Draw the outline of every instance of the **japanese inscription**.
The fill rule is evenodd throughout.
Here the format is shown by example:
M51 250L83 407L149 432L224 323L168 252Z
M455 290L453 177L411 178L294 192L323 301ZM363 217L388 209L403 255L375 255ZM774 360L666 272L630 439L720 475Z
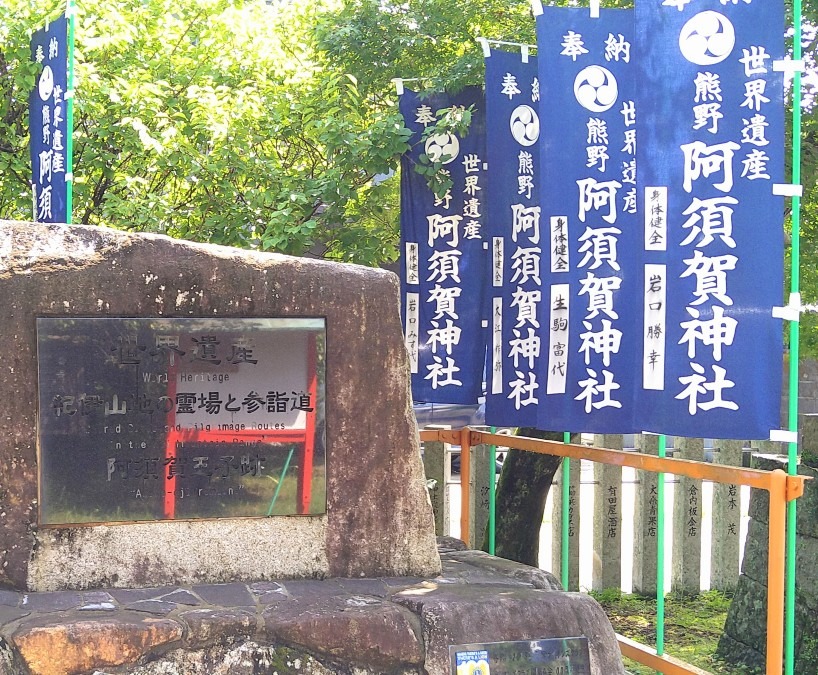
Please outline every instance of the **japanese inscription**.
M30 116L32 173L32 183L34 203L34 220L38 222L66 222L67 216L66 197L67 192L66 183L71 178L67 174L67 161L68 129L66 119L66 107L72 92L67 90L67 19L63 16L49 24L47 28L35 32L32 38L32 60L41 66L36 85L30 96Z
M53 318L38 320L39 396L40 524L57 525L184 518L237 517L324 512L325 444L322 429L324 410L324 319L99 319Z
M482 381L474 375L482 370L484 354L476 340L468 339L483 329L482 290L475 275L475 269L482 269L489 250L489 239L483 231L486 190L482 103L477 89L470 88L452 97L443 94L424 97L408 90L401 95L400 108L406 124L412 131L411 150L402 160L404 189L409 191L411 199L403 195L401 214L401 233L404 258L401 272L405 342L409 356L415 400L431 402L475 402L481 391ZM446 115L455 116L472 107L472 129L463 138L453 133L426 134L427 130ZM434 193L415 169L418 163L429 160L442 163L439 175L452 182L444 194Z

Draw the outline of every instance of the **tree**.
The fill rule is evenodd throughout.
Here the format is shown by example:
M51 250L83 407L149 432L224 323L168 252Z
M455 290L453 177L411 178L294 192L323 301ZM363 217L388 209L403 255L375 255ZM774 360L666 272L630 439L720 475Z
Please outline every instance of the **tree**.
M312 28L328 10L328 3L305 0L272 3L220 0L157 0L122 5L93 0L81 4L77 21L77 59L75 112L75 222L165 233L182 238L296 254L312 254L370 264L393 260L397 253L397 205L392 188L372 179L395 170L409 134L395 108L366 105L355 79L329 63L316 48ZM43 23L51 3L30 8L28 0L12 0L0 9L0 58L3 106L0 111L0 217L25 219L30 213L27 143L27 93L34 84L35 68L28 63L29 30Z

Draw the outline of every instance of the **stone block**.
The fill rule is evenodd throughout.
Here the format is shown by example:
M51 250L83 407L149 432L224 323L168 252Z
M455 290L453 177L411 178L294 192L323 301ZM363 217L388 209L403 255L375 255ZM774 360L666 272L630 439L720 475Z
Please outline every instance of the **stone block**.
M420 624L417 617L400 605L371 596L343 595L330 598L297 600L264 611L264 634L270 642L300 647L321 658L385 671L423 665L424 647L420 637Z
M735 590L740 571L741 486L733 484L714 483L712 508L713 524L711 559L710 588L724 592L730 592ZM742 463L743 441L723 440L716 443L714 455L714 463L740 467Z
M569 491L568 504L568 585L567 590L579 590L579 550L581 509L580 504L581 497L580 486L580 479L581 465L579 460L569 460L569 479L567 487ZM563 495L564 484L563 467L565 463L563 460L553 482L552 519L552 569L562 579L562 557L561 553L562 539Z
M425 478L432 483L428 489L434 517L435 532L437 536L445 536L449 531L449 520L450 516L449 501L449 492L446 488L448 476L448 469L446 459L446 445L441 441L424 441L423 460ZM427 429L444 428L439 426L428 425Z
M429 675L445 675L450 673L448 646L473 643L585 636L589 639L592 675L625 675L615 634L603 610L593 598L585 594L525 589L511 589L492 594L491 587L479 584L457 585L434 586L421 589L409 589L392 597L420 616L423 642L426 646L425 668Z
M633 549L633 567L632 584L635 593L647 596L655 596L657 591L657 568L658 550L657 545L659 501L658 474L652 472L637 470L636 475L634 536ZM650 434L641 434L636 436L636 450L644 454L658 456L658 436Z
M725 660L729 663L747 668L737 672L751 672L763 673L765 666L765 657L763 653L751 648L744 643L726 634L721 634L716 653L718 657Z
M622 551L622 470L619 466L594 463L594 506L593 539L594 561L592 581L592 588L597 591L621 587ZM594 435L594 446L616 450L622 450L623 439L622 435Z
M212 609L198 609L185 612L180 615L179 619L187 625L186 644L195 648L224 642L235 638L252 637L257 631L256 613L238 609L214 608Z
M766 586L768 570L768 527L766 523L750 518L741 569L742 575L756 582Z
M673 534L672 576L671 588L674 592L695 595L700 593L702 508L702 480L680 476L675 487L674 496L673 519L674 523ZM675 442L679 458L699 462L704 461L704 448L703 439L682 438L678 437Z
M7 395L0 402L0 508L5 515L0 533L0 585L21 589L50 590L229 582L293 577L435 575L440 567L409 390L409 366L401 330L398 280L390 271L179 241L164 236L127 233L104 228L0 221L0 295L6 299L0 336L15 347L13 358L1 369L0 380ZM35 318L41 315L75 317L326 317L328 339L326 352L327 506L326 516L152 523L43 530L38 529L36 440L37 378Z
M488 579L493 578L495 583L508 583L512 581L528 585L534 588L549 590L562 590L558 579L549 572L513 561L489 555L481 551L470 550L446 554L443 563L454 562L462 563L460 569L453 570L453 579L465 583L490 583Z
M12 636L12 640L31 675L72 675L89 672L99 668L133 663L159 646L170 644L182 639L183 631L181 624L169 619L145 618L121 614L115 617L69 621L57 624L38 625L36 620L21 624Z
M718 654L733 659L742 656L734 651L735 643L743 645L745 650L754 651L762 655L762 665L766 642L766 607L767 591L766 584L762 584L742 574L730 606L723 633L733 642L725 642L723 648L721 641L719 647Z
M469 477L470 489L469 518L469 547L475 549L482 548L489 518L490 494L490 481L495 479L495 466L491 459L490 445L478 445L471 448L470 457L470 473Z

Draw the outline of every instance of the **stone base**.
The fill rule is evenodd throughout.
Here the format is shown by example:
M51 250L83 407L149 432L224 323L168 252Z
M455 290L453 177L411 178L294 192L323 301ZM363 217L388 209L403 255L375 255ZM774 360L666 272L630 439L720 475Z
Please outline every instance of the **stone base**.
M589 639L593 675L624 674L615 634L602 609L590 596L562 592L551 574L474 551L455 551L442 546L443 575L433 578L334 579L318 581L283 581L83 592L21 593L0 590L0 675L111 675L128 672L137 675L245 675L354 673L360 675L379 673L444 675L449 673L448 645L465 643L584 636Z

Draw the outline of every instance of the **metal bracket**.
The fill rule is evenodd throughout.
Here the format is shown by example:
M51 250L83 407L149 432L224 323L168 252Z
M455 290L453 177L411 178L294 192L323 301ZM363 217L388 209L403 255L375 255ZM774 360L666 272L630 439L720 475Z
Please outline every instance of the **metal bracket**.
M483 57L488 59L491 55L491 48L488 40L484 37L477 37L476 40L480 45L482 49Z
M773 61L773 71L777 72L794 73L796 72L801 73L805 72L805 60L795 60L788 58Z
M786 487L785 492L787 502L791 501L800 497L804 494L805 484L806 480L811 478L800 476L792 476L788 475L786 481Z
M772 194L776 196L791 197L803 197L803 186L799 184L785 183L777 183L772 185Z
M770 436L769 440L774 442L791 443L798 443L798 433L795 431L783 430L779 430L770 430Z
M787 306L778 306L772 308L772 315L774 318L778 318L794 322L800 322L800 315L803 310L800 293L791 293L789 299Z
M460 430L441 430L439 433L439 437L440 441L454 445L460 445L461 439Z

